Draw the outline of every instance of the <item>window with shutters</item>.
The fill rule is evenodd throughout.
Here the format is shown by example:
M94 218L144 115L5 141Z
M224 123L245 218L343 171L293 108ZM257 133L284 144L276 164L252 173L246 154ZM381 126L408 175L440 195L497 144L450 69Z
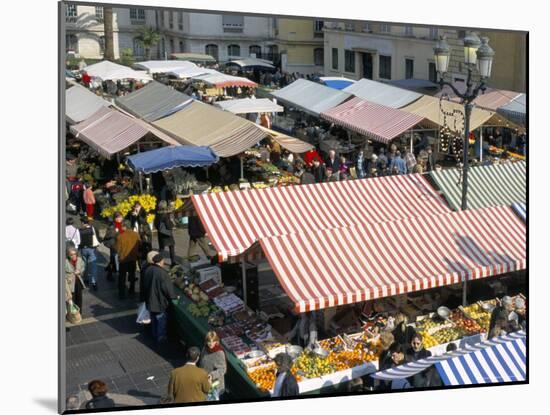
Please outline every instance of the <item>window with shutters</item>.
M345 66L344 70L347 72L354 73L355 71L355 52L350 50L345 50Z
M382 54L379 58L379 77L383 79L386 79L391 80L391 56L382 56Z
M337 70L339 69L338 54L338 49L336 48L332 48L332 69Z

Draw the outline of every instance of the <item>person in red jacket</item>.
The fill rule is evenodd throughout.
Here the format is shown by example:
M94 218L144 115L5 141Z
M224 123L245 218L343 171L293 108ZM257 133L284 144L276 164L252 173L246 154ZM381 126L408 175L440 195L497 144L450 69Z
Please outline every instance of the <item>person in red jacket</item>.
M314 160L318 160L322 165L323 161L321 157L318 152L314 149L312 149L307 152L304 155L303 159L306 166L307 167L311 167L313 166L313 162Z
M96 202L94 194L92 189L92 185L88 183L85 187L85 189L83 195L83 199L86 206L86 213L89 218L93 218L94 216L94 206Z

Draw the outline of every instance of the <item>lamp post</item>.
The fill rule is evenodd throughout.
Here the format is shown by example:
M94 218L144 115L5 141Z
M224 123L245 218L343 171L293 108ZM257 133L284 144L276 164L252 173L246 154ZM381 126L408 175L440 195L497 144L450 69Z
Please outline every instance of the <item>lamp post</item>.
M461 99L464 106L464 130L462 187L461 210L467 210L467 204L468 177L469 163L468 156L469 148L470 118L473 107L473 102L479 94L480 91L484 91L486 88L485 80L491 75L492 64L494 52L488 44L489 39L485 36L480 40L476 33L470 32L463 38L465 63L468 71L466 85L466 92L460 93L453 84L444 80L444 77L448 69L450 57L450 48L444 36L441 36L434 48L434 55L437 72L441 75L439 83L441 88L446 85L450 87L456 95ZM474 70L476 66L481 80L474 84L472 77ZM466 305L466 276L463 285L463 304Z

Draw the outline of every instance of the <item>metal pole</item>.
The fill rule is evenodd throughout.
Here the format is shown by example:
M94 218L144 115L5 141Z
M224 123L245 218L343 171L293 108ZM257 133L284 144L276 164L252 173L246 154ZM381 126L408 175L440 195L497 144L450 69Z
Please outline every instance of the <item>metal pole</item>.
M245 265L244 256L241 258L242 278L243 300L246 306L247 304L247 295L246 276L246 269Z
M243 158L242 156L238 157L240 158L240 165L241 175L240 173L241 179L244 179L244 165Z
M410 143L410 151L412 155L413 152L413 131L411 128Z
M140 172L138 172L139 182L140 194L143 194L143 188L142 177L142 173Z
M467 102L465 105L465 135L463 149L463 166L462 189L462 197L461 210L467 210L467 205L468 174L469 166L468 154L469 146L469 135L470 117L473 106L471 102ZM463 284L463 296L462 300L463 306L467 306L467 276L465 274Z
M483 160L483 128L484 127L480 126L480 162L484 161Z

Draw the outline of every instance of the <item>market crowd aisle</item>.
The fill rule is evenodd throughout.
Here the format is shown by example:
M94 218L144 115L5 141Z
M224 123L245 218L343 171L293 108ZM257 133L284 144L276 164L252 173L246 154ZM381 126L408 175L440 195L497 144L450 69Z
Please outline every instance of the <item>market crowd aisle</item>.
M155 346L147 327L143 328L135 323L137 304L139 293L122 300L118 298L117 282L106 280L105 268L109 259L109 250L102 245L98 249L98 291L85 290L83 294L82 322L77 325L67 324L66 333L67 368L67 396L76 395L81 405L90 398L86 383L93 379L102 379L108 385L109 395L117 405L130 405L157 404L166 391L171 370L183 364L185 348L175 339L169 339L168 343L159 348ZM174 234L177 240L176 249L176 259L187 255L188 235L186 230L177 229ZM96 224L101 235L105 230L105 225L98 222ZM80 227L80 221L75 217L75 226ZM153 249L158 248L154 237Z

